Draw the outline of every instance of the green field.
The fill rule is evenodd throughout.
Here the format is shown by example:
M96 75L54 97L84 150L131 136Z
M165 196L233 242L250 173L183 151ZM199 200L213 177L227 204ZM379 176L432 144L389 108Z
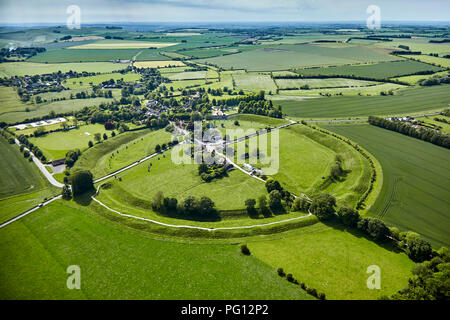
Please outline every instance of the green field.
M404 85L400 85L392 83L383 83L379 84L366 86L345 87L331 88L311 89L281 90L278 91L278 95L268 96L269 99L274 100L289 100L289 96L302 98L303 97L318 97L328 95L353 96L370 96L379 95L383 92L395 91L407 87ZM280 97L279 99L276 97Z
M86 62L101 62L115 60L130 60L142 50L149 50L147 49L88 49L90 50L82 49L57 49L53 50L50 50L36 55L29 59L30 62L47 63ZM157 59L161 61L165 59Z
M50 197L54 192L33 162L26 160L20 152L17 145L11 145L2 137L0 137L0 160L2 164L0 168L1 183L0 188L0 223L5 221L31 208L41 201L46 197Z
M106 81L113 79L114 81L121 80L125 82L138 82L141 78L140 74L134 73L128 73L124 74L116 73L106 73L108 74L94 75L96 76L81 77L70 79L65 80L65 85L70 88L83 88L90 87L92 83L92 85L98 85Z
M237 73L232 76L235 82L235 87L238 91L241 89L245 91L258 92L262 90L266 92L274 92L277 90L277 86L274 81L269 75L265 75L252 73Z
M248 257L241 254L238 247L227 244L206 245L187 243L188 244L154 240L148 237L145 233L126 229L99 216L89 207L84 207L71 203L58 202L45 207L37 214L33 214L5 228L0 230L0 259L2 263L0 270L0 299L301 299L312 299L304 291L277 276L275 269L253 257ZM71 265L78 265L81 270L81 290L68 290L66 286L67 275L66 268ZM224 261L226 261L226 272L224 272Z
M423 71L431 71L435 72L442 71L441 68L420 62L408 60L402 60L400 61L382 62L374 64L351 65L327 67L323 68L314 68L297 70L298 73L306 77L309 76L323 75L332 76L334 75L347 76L366 77L376 79L386 79L398 76L407 75Z
M35 104L29 105L30 112L25 111L22 104L19 110L12 110L2 114L0 114L0 121L3 121L11 123L20 122L28 122L25 120L48 115L52 110L57 114L64 113L68 113L74 111L78 111L86 107L90 107L98 105L103 102L107 102L111 101L111 99L100 97L95 98L85 99L79 99L67 100L43 103L39 104Z
M304 101L278 101L274 104L280 104L284 113L291 117L302 118L323 118L328 119L354 117L362 117L370 115L400 115L416 113L423 111L442 109L448 107L450 100L450 85L438 85L438 86L414 88L410 88L395 92L394 96L379 96L367 97L363 96L345 97L333 97L316 99L312 99Z
M185 198L190 195L199 196L208 196L214 201L218 209L225 210L243 209L245 200L249 198L256 198L263 194L267 193L263 183L252 178L237 170L229 171L228 176L220 179L216 179L208 183L204 182L200 177L198 173L197 165L193 163L185 164L173 164L171 155L172 151L168 151L159 157L154 158L120 174L122 181L114 181L111 189L102 192L101 196L108 194L112 194L113 200L116 196L117 205L124 203L132 204L138 200L151 201L153 197L158 191L162 191L165 196L175 197L180 200ZM149 163L153 164L148 171Z
M397 226L403 230L412 230L422 235L436 247L449 246L450 240L448 231L450 227L449 205L450 193L450 170L448 166L449 150L405 135L365 124L353 125L323 125L327 129L347 137L358 143L376 157L382 166L383 174L383 184L381 192L375 203L369 211L371 215L380 217L389 224Z
M335 64L343 64L369 62L389 61L398 59L384 52L371 49L365 47L344 45L337 47L330 47L318 45L274 45L260 48L236 54L206 59L196 60L200 63L206 63L218 66L227 69L245 69L248 71L266 71L287 70L298 67L317 66Z
M280 238L269 241L255 241L248 244L249 248L253 255L275 268L283 268L285 273L291 273L295 279L326 294L327 299L353 300L352 299L366 300L376 299L383 295L390 295L403 288L407 285L407 281L414 264L404 253L398 253L388 247L381 246L368 239L358 232L354 233L332 223L328 225L320 223L285 233ZM371 275L366 273L367 267L373 265L379 266L381 271L381 290L369 290L366 284L367 278Z
M124 64L104 62L71 63L56 63L52 64L24 62L12 62L10 63L4 63L0 64L0 77L19 76L51 73L59 71L64 73L69 71L84 72L82 71L91 72L97 72L104 73L124 69L128 65Z
M358 80L339 78L327 78L325 79L276 79L275 81L277 86L280 90L287 89L300 89L302 86L307 85L312 89L323 88L328 88L351 87L362 87L377 84L377 82L369 81Z
M51 133L35 138L30 138L30 142L31 142L38 146L49 160L54 160L64 158L67 152L71 150L78 149L83 150L88 148L88 142L91 141L95 144L94 135L96 133L100 133L103 141L103 133L107 133L109 139L111 136L111 132L106 130L102 124L89 124L80 126L78 128L62 132Z
M33 105L23 103L20 99L15 89L11 87L0 86L0 118L4 114L9 112L20 111L25 111L27 107L31 109Z

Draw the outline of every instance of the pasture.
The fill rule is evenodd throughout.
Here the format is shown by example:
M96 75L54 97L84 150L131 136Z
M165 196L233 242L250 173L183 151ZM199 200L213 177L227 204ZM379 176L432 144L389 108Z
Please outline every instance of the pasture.
M390 91L395 92L400 89L406 88L406 85L401 85L390 83L382 83L378 84L365 86L345 87L330 88L310 89L279 90L278 91L278 95L268 96L268 99L274 100L279 96L287 96L283 99L277 99L279 100L289 100L289 96L296 97L317 97L330 95L332 96L336 95L345 96L370 96L379 95L383 92L386 93Z
M248 246L253 255L274 268L283 268L285 273L291 273L296 280L324 292L328 300L375 300L384 295L391 295L406 286L414 264L404 253L399 253L391 248L378 245L358 232L345 229L337 223L331 222L327 224L320 223L287 232L281 237L267 241L248 242ZM372 265L378 265L381 270L381 290L368 290L366 283L370 274L366 273L367 268Z
M355 87L360 87L369 86L377 84L377 82L371 81L358 80L341 78L328 78L324 79L275 79L276 85L280 90L287 89L299 89L303 86L307 85L308 87L313 89L324 88L332 88Z
M361 117L366 117L370 115L403 115L423 112L425 113L434 110L440 110L448 107L450 95L450 85L438 85L438 86L414 88L408 88L400 91L396 91L394 95L384 96L372 96L334 97L315 99L311 99L303 101L276 101L276 103L282 106L283 113L287 114L290 117L310 119L315 118L333 119L336 118Z
M30 62L47 63L51 63L55 64L59 63L90 62L100 62L120 60L130 60L144 49L88 49L90 50L82 49L55 49L40 53L27 60ZM157 59L161 61L165 59Z
M277 86L273 80L270 75L257 74L253 73L237 73L232 76L235 82L236 89L241 89L245 91L258 92L262 90L266 92L274 92L277 90Z
M294 285L280 279L276 274L276 270L252 256L248 257L241 254L238 247L227 244L213 244L215 245L170 242L152 239L143 232L127 229L125 233L123 227L98 215L91 207L80 206L73 202L59 201L41 209L40 214L33 214L5 228L0 230L0 257L3 266L0 270L0 291L1 299L300 299L311 299L311 297ZM82 290L68 290L66 286L67 273L65 268L74 264L80 266L82 274ZM224 261L227 261L227 272L224 272Z
M402 134L365 124L343 125L332 125L328 124L322 126L329 130L345 136L358 143L376 157L382 166L383 174L383 183L381 191L373 206L369 210L369 214L383 219L387 223L398 227L402 230L411 230L420 234L437 248L444 245L449 247L450 241L448 231L450 227L450 218L448 209L450 205L450 171L448 164L449 150Z

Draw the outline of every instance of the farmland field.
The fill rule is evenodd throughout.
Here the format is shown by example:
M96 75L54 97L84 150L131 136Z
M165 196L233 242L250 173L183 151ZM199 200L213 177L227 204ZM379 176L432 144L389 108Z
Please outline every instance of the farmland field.
M297 67L317 66L322 65L386 61L397 60L397 59L382 52L374 51L363 47L353 46L347 46L332 48L317 45L313 46L309 45L280 45L276 46L272 46L246 52L208 59L204 59L196 60L200 63L206 62L227 69L245 69L249 71L267 71L286 70Z
M364 77L376 79L385 79L397 76L408 75L418 72L427 71L437 72L442 70L441 68L420 62L408 60L400 60L402 61L383 62L371 64L350 65L320 68L300 69L296 71L305 77L309 76L322 75L332 76L334 75L349 76Z
M130 60L144 49L88 49L90 50L82 49L56 49L54 50L50 50L39 54L29 59L30 62L47 63L51 63L84 62L101 62L117 60Z
M417 113L423 111L440 110L448 107L450 95L450 85L442 85L438 86L406 89L397 92L392 96L382 96L366 97L362 96L348 97L333 97L316 99L312 99L304 101L291 101L275 102L282 106L284 113L291 117L300 118L324 118L328 119L352 117L362 117L370 115L393 115Z
M450 179L450 171L447 164L449 153L447 149L398 133L364 124L365 125L323 125L327 129L347 137L359 143L378 159L383 169L383 185L381 193L372 207L369 211L371 215L379 217L388 223L397 226L403 230L412 230L422 235L436 247L450 245L450 238L448 232L450 225L449 207L450 191L449 187Z
M277 85L280 90L287 89L300 89L301 86L308 85L311 89L324 88L352 87L368 86L377 84L377 82L371 81L355 80L351 79L335 78L328 78L326 79L276 79L275 81Z
M180 61L137 61L139 62L135 62L133 65L138 68L163 68L171 66L184 66L184 63Z
M48 184L34 164L25 159L19 151L18 145L11 145L2 137L0 137L0 148L1 146L0 158L2 165L0 172L2 178L2 182L0 186L0 223L5 221L31 208L46 197L50 197L55 192Z
M236 87L242 89L246 91L257 92L263 90L267 92L275 92L277 88L276 84L275 84L273 79L269 75L251 74L247 73L238 74L232 75L236 85Z
M97 62L75 63L62 63L48 64L42 63L20 62L13 62L9 63L0 64L0 77L19 76L40 74L51 73L59 71L64 72L72 71L81 72L85 71L88 72L96 72L105 73L123 69L127 67L127 65L107 62Z
M100 40L102 41L97 41L93 43L76 46L69 47L70 50L75 49L147 49L152 47L157 48L162 48L172 46L178 44L176 43L150 42L138 41L131 41L109 40Z

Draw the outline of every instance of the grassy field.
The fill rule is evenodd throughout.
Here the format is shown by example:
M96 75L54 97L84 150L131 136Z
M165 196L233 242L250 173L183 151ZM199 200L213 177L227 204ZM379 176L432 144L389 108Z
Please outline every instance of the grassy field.
M51 102L29 105L30 111L23 110L23 106L18 110L10 111L6 113L0 114L0 121L5 121L10 123L21 122L26 122L26 120L47 115L53 110L56 114L63 113L67 113L72 111L76 111L80 110L85 107L93 106L98 105L103 102L107 102L111 101L111 99L99 97L96 98L67 100Z
M441 115L435 115L437 116L433 116L417 117L414 119L423 121L428 124L433 124L439 127L441 127L440 131L444 132L448 134L450 133L450 123L446 123L439 121L434 120L436 117L440 119L444 119L450 122L450 117L448 117Z
M276 270L252 256L248 257L241 254L238 247L225 244L206 245L198 244L187 244L153 240L141 232L130 230L101 218L91 211L91 207L85 207L72 203L58 202L45 207L37 214L33 214L5 228L0 230L0 257L2 264L0 271L0 289L1 299L258 299L308 299L312 298L296 286L280 279L276 274ZM81 290L67 290L66 285L67 275L66 268L71 265L78 265L81 270ZM224 260L227 264L227 272L224 272Z
M4 63L0 64L0 77L20 76L51 73L59 71L64 72L72 71L81 72L85 71L88 72L96 72L105 73L123 69L127 67L127 64L122 64L106 62L97 62L75 63L56 63L52 64L25 62L13 62L9 63Z
M291 273L295 279L326 294L327 299L351 299L372 300L384 295L390 295L405 287L414 264L404 253L398 253L389 248L385 248L368 239L361 234L348 231L336 224L327 225L320 223L284 233L282 237L268 241L257 241L247 243L252 255L276 268L282 267L286 273ZM365 272L370 265L379 265L381 272L381 290L371 290L367 288L366 281L370 275Z
M171 75L168 78L173 81L182 80L190 80L205 79L207 76L207 71L196 71L192 72L183 72Z
M374 85L378 82L349 79L339 78L328 78L326 79L275 79L276 84L279 89L300 89L302 86L307 85L311 88L325 88L348 87L360 87Z
M398 76L407 75L417 72L424 71L431 71L435 72L442 71L441 68L420 62L407 60L383 62L373 64L349 65L319 68L301 69L296 71L303 76L326 75L333 75L350 76L367 77L375 79L386 79Z
M269 91L274 92L277 90L277 86L274 82L270 75L264 75L252 73L243 73L241 74L236 74L232 76L235 82L236 89L240 90L241 89L245 91L258 92L262 90L269 92Z
M245 200L249 198L256 198L263 194L267 193L263 183L252 178L237 170L229 171L228 176L220 179L216 179L211 182L207 183L202 180L198 173L197 165L193 163L185 164L173 164L170 150L159 157L154 158L131 169L121 174L122 181L117 180L113 182L113 186L111 191L105 191L101 194L112 192L116 197L120 196L118 203L131 203L137 199L147 201L151 201L153 197L158 191L162 191L165 196L177 197L180 201L190 195L199 196L208 196L214 201L218 209L225 210L243 209ZM149 163L152 163L149 171Z
M5 221L31 208L41 201L46 197L53 195L55 190L50 187L33 162L26 160L20 152L17 145L11 145L2 137L0 137L0 160L2 164L0 168L0 176L2 182L0 186L0 223Z
M20 101L19 97L15 89L11 87L8 87L0 86L0 117L2 116L1 115L9 112L20 111L25 111L27 107L32 108L31 104L27 104Z
M82 170L90 170L93 174L95 178L99 178L111 172L106 165L107 157L109 157L112 152L116 152L121 146L141 139L145 135L150 133L150 130L141 130L137 131L124 132L99 144L95 144L92 148L86 150L78 160L72 170L84 169ZM142 158L140 154L136 155L128 154L130 156L129 160L132 162Z
M107 131L102 124L86 124L88 125L83 125L76 129L62 132L51 133L35 138L30 138L30 142L38 146L49 160L54 160L64 158L67 152L74 149L78 149L83 150L88 148L88 142L91 141L95 144L94 134L100 133L103 141L103 134L107 132L108 138L111 138L111 131Z
M448 164L449 150L420 140L384 129L363 124L358 125L323 125L327 129L345 136L360 144L377 158L383 168L383 186L380 194L369 213L385 220L388 224L397 226L403 230L412 230L421 234L436 247L444 245L449 247L450 239L448 231L450 227L449 208L450 191L449 187L450 179L450 171Z
M323 118L328 119L354 117L361 117L371 115L401 115L446 108L450 102L450 85L438 85L438 86L414 88L398 91L392 96L381 96L367 97L363 96L345 97L333 97L317 99L312 99L304 101L277 101L276 104L280 104L284 113L291 117L302 118Z
M135 62L133 65L138 68L163 68L171 66L184 66L185 64L181 61L137 61L139 62Z
M369 62L389 61L398 59L380 51L373 50L365 47L343 45L340 47L330 47L318 45L277 45L273 46L262 47L255 50L247 51L241 53L206 59L196 60L200 63L209 63L227 69L245 69L248 71L269 71L286 70L297 67L317 66L335 64L343 64Z
M81 77L69 79L65 80L65 85L70 88L83 88L90 87L92 83L94 85L98 85L105 81L109 81L111 78L115 81L120 80L127 82L138 82L141 78L140 74L134 73L128 73L124 74L116 73L107 73L109 74L94 75L96 76Z
M449 73L447 72L449 71L445 71L441 72L438 72L433 74L427 75L416 75L406 76L393 78L390 80L397 80L408 83L408 84L413 85L417 84L419 81L423 79L427 79L431 78L435 76L442 76Z

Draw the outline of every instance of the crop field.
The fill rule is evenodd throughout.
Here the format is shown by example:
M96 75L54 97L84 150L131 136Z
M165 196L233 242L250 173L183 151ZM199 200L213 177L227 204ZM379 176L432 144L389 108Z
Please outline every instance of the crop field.
M435 53L442 54L450 54L450 49L447 43L437 44L439 43L429 43L427 38L423 38L421 39L395 39L391 42L374 43L374 46L377 47L387 48L397 50L399 45L404 45L409 47L411 51L420 51L424 54Z
M203 49L187 50L179 51L179 53L192 59L201 59L214 57L237 53L239 52L238 49L222 49L206 48L208 49Z
M6 121L11 123L20 122L26 122L26 120L47 115L53 110L56 114L63 113L67 113L73 111L77 111L87 106L94 106L99 104L103 102L108 102L112 100L110 99L98 97L97 98L85 99L79 99L59 101L38 104L34 104L29 106L30 111L25 111L22 106L21 109L7 112L0 115L0 121Z
M268 98L272 100L288 100L297 98L316 97L330 95L353 96L362 96L360 95L369 96L379 95L383 92L386 93L390 91L394 92L400 89L406 88L406 85L401 85L390 83L383 83L379 84L366 86L354 87L324 88L318 89L304 89L282 90L278 90L278 95L269 96ZM276 97L284 97L283 99Z
M0 158L2 165L0 168L0 175L2 178L2 182L0 186L0 223L4 222L13 217L31 208L45 197L49 197L52 193L46 182L33 162L26 160L20 152L17 145L11 145L2 137L0 137Z
M25 111L27 107L29 107L32 105L24 103L20 100L18 95L16 91L12 87L8 87L0 86L0 117L4 114L9 112L20 111Z
M207 71L191 71L189 72L183 72L171 75L168 77L169 79L174 81L181 80L191 80L206 79L207 75Z
M296 71L305 77L310 76L324 75L331 76L335 75L365 77L376 79L386 79L398 76L409 75L417 72L428 71L437 72L442 70L441 68L420 62L407 60L383 62L373 64L347 65L343 66L338 66L319 68L300 69Z
M425 75L416 75L406 76L394 78L390 79L392 80L396 80L408 83L408 84L413 85L417 84L420 80L427 79L434 77L442 76L449 73L447 72L449 71L444 71L442 72L438 72L433 74Z
M318 66L323 65L356 63L385 61L396 60L396 58L381 52L375 51L364 47L352 46L344 46L336 48L332 48L315 45L280 45L276 46L264 47L263 48L225 56L213 58L196 60L200 63L206 62L226 69L245 69L248 71L269 71L286 70L297 67Z
M411 56L402 56L404 57L415 60L430 64L433 64L447 69L450 68L450 59L426 55L417 55Z
M49 160L54 160L64 158L67 152L71 150L78 149L83 150L88 148L88 142L91 141L95 144L94 134L99 133L103 136L103 132L107 134L110 139L111 132L106 131L103 125L99 124L89 124L87 125L83 125L78 128L62 132L51 133L35 138L30 138L30 141L38 146Z
M277 101L276 104L280 104L284 113L291 117L302 118L323 118L328 119L354 117L365 117L369 115L396 115L417 113L423 111L440 110L448 107L450 95L450 85L442 85L438 86L406 89L397 92L392 96L380 96L366 97L362 96L346 97L334 97L315 99L311 99L303 101Z
M16 223L0 230L0 256L3 266L0 270L0 290L2 299L180 299L311 299L311 297L294 285L280 279L273 268L253 257L246 257L241 254L238 247L226 244L220 245L187 244L155 240L151 239L142 232L127 230L95 214L90 207L85 207L72 203L58 202L45 207L39 215L31 215ZM65 268L74 264L79 265L83 273L83 290L68 290L66 286L67 273ZM224 272L224 261L227 261L227 272ZM185 279L190 279L188 286Z
M232 75L236 85L236 87L245 91L258 92L262 90L267 92L271 91L274 92L278 89L273 79L269 75L265 75L249 73L240 73L238 74Z
M87 44L82 45L69 47L70 50L75 49L147 49L152 47L155 48L162 48L172 46L178 44L176 43L153 42L135 41L108 40L102 40Z
M382 295L390 295L405 287L414 264L404 253L399 253L389 247L379 246L359 233L343 229L340 225L316 223L317 224L285 233L283 237L269 241L260 241L250 242L248 246L253 255L274 268L283 268L284 272L292 274L295 279L324 292L329 300L343 299L348 300L359 299L376 300ZM366 284L367 276L366 269L372 265L380 266L382 277L380 290L369 290Z
M82 49L56 49L54 50L50 50L36 55L29 59L30 62L47 63L86 62L100 62L118 60L130 60L139 53L143 49L88 49L90 50ZM165 59L156 59L160 61Z
M328 78L326 79L276 79L275 81L277 86L280 90L287 89L300 89L301 87L306 85L313 89L322 88L328 88L351 87L358 87L369 86L377 84L377 82L372 81L356 80L352 79L336 78Z
M88 72L96 72L105 73L123 69L127 67L127 65L107 62L98 62L76 63L47 64L43 63L21 62L12 62L10 63L4 63L0 64L0 77L19 76L51 73L59 71L64 72L72 71L81 72L85 71Z
M138 61L133 64L135 67L140 68L160 68L171 67L175 66L176 67L186 65L181 61Z
M448 165L449 150L402 134L364 124L365 125L324 125L325 128L347 137L358 143L377 158L383 168L383 184L381 192L369 213L381 218L391 225L397 226L403 230L411 230L417 232L432 243L437 248L443 245L449 246L450 242L448 231L450 227L449 205L450 193L450 171Z

